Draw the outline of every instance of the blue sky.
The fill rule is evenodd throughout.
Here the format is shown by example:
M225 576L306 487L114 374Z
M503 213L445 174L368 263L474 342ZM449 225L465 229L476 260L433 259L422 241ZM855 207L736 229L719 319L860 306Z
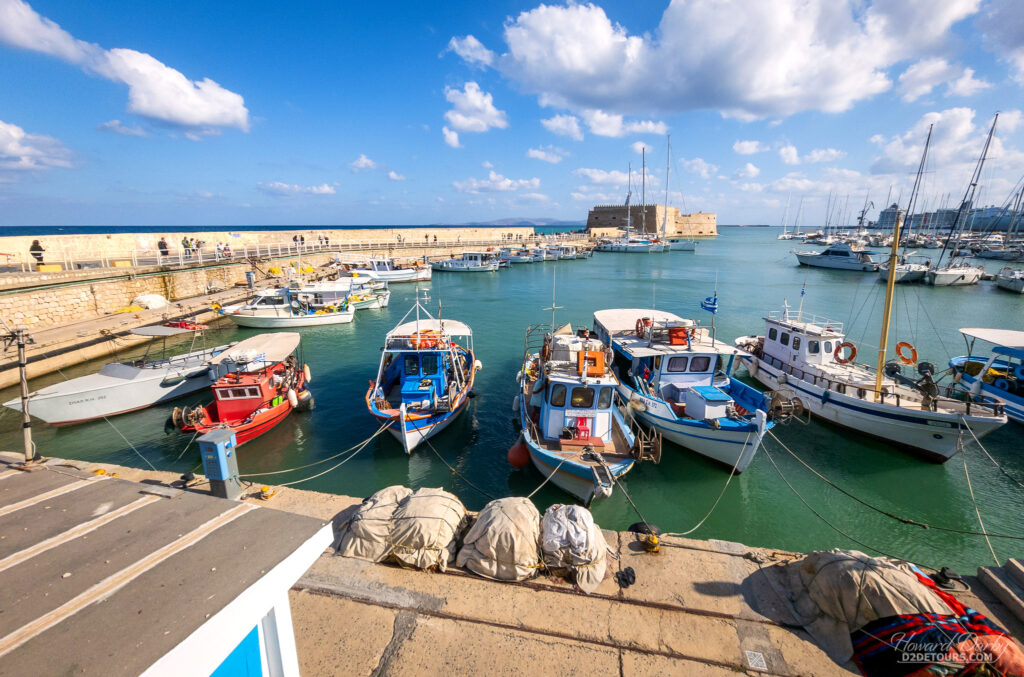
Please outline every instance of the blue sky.
M623 200L628 162L639 172L641 144L648 145L648 201L664 201L667 133L672 135L671 205L719 213L719 223L779 223L789 199L791 222L802 198L805 224L821 222L831 193L851 220L867 197L879 208L909 191L929 123L936 125L924 199L927 208L958 203L995 111L1002 111L979 202L1002 205L1024 173L1024 15L1017 0L776 0L699 0L592 4L450 3L208 3L69 2L0 0L0 225L105 224L370 224L455 223L530 216L582 221L591 205Z

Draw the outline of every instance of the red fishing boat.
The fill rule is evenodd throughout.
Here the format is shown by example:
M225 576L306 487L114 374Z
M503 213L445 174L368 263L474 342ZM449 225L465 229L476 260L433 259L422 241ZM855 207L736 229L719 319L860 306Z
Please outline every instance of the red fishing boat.
M174 426L187 433L204 434L216 429L229 429L235 432L238 446L272 429L295 409L312 407L312 397L308 389L310 375L308 366L299 362L295 355L300 339L299 333L281 332L254 336L239 343L210 361L211 368L223 364L229 366L229 371L212 385L214 400L208 404L186 409L175 408L171 418Z

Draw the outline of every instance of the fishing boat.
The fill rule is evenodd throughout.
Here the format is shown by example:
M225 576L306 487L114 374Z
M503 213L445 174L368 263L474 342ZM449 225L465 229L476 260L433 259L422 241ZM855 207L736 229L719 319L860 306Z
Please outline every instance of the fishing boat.
M219 373L210 371L208 361L229 348L230 344L211 348L199 347L205 338L201 329L160 326L148 326L132 330L132 335L149 339L144 353L140 358L127 362L107 363L96 373L57 383L29 394L29 411L31 415L55 426L63 426L134 411L177 398L209 387ZM189 352L170 355L166 339L192 334ZM7 407L21 412L21 399L17 398L3 403ZM162 347L154 351L158 340Z
M209 361L211 368L225 367L228 371L213 384L213 401L205 405L173 409L170 422L183 432L201 435L216 429L228 429L235 433L239 446L271 430L296 408L312 408L314 402L307 386L311 379L308 365L301 364L294 354L300 343L300 334L292 332L279 332L258 335L244 340Z
M595 499L611 497L617 480L630 471L639 459L660 460L660 439L630 425L623 415L615 376L610 367L610 351L585 328L575 333L569 324L553 330L550 325L535 325L527 328L522 369L517 378L520 390L513 404L521 422L521 439L528 451L529 460L540 473L561 489L588 505Z
M909 341L896 344L897 361L886 361L901 221L896 219L889 259L890 273L887 283L876 368L856 362L857 346L844 335L842 323L803 312L804 288L801 292L801 306L794 314L785 303L782 311L773 311L764 318L765 335L740 337L734 344L751 354L741 357L751 376L773 390L788 389L814 415L836 424L885 441L938 462L944 462L961 450L965 436L974 435L979 439L1007 422L1007 417L1000 404L965 402L941 394L934 380L935 368L930 362L918 361L917 351ZM924 172L931 136L930 128L906 213L913 213ZM903 375L903 368L916 365L917 377Z
M511 263L533 263L536 259L533 251L524 248L508 247L503 247L500 251L500 258Z
M953 381L959 389L967 393L976 401L1001 403L1010 419L1024 425L1024 331L983 328L961 328L967 347L967 355L952 358L948 364L954 373ZM993 345L989 355L975 355L974 346L977 340Z
M218 311L239 326L259 328L281 328L338 324L351 322L356 308L348 301L352 287L350 279L345 278L332 282L295 288L285 287L260 290L243 304L222 307Z
M363 263L347 264L345 272L354 277L365 277L375 280L390 282L399 282L426 281L431 279L432 271L430 266L415 264L406 266L398 265L393 258L374 258Z
M417 301L395 328L386 334L379 368L375 379L371 381L365 398L368 409L401 443L407 455L421 442L441 432L466 408L480 362L474 356L472 331L465 323L449 319L436 319ZM407 321L414 312L414 320Z
M492 251L480 251L478 252L464 252L461 256L432 262L431 265L434 271L455 272L493 272L499 270L499 256Z
M735 360L745 353L738 348L714 339L707 329L688 319L661 310L622 308L594 312L594 332L599 340L613 348L612 368L618 379L618 392L629 405L628 412L676 444L742 472L750 465L764 435L774 424L769 418L770 398L731 376Z
M839 242L828 246L823 252L809 251L794 252L800 265L867 272L877 271L879 267L879 261L874 258L874 252L854 249L849 243Z
M347 303L353 310L370 309L380 309L388 306L391 292L386 286L388 283L382 282L383 287L374 288L364 287L355 289L354 292L347 297Z
M998 288L1015 293L1020 294L1024 293L1024 270L1010 267L1005 267L1001 269L996 277L996 284Z

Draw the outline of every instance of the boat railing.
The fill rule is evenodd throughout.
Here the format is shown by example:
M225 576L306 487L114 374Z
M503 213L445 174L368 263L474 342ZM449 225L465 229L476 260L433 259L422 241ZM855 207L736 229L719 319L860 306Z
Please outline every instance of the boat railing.
M843 323L831 319L821 315L814 314L800 310L775 310L768 313L768 319L780 322L798 322L807 324L820 326L836 333L843 333Z

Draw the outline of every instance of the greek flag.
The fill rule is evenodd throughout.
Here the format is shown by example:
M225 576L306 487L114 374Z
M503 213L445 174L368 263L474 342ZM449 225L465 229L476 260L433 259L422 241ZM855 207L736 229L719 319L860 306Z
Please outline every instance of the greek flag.
M717 292L714 297L708 297L703 301L701 303L701 308L714 314L718 312Z

